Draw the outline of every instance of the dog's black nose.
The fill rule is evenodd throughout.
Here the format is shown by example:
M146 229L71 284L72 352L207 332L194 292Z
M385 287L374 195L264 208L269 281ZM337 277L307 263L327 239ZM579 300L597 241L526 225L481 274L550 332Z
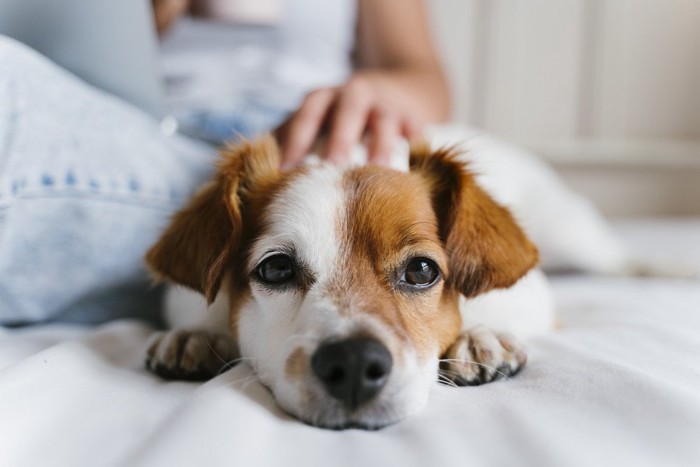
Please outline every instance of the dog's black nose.
M374 397L385 384L391 371L392 365L392 357L386 347L376 340L365 338L355 338L346 340L324 344L319 347L312 357L312 366L314 371L323 383L328 393L340 401L348 408L352 410Z

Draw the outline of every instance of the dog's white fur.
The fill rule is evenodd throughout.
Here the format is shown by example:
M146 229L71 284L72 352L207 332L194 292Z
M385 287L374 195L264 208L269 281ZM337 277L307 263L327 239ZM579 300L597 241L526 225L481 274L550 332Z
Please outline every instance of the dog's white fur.
M528 152L484 134L459 127L440 126L427 129L427 134L434 147L454 145L463 149L471 170L476 174L478 182L498 202L509 208L524 229L540 250L541 266L545 269L574 269L588 272L614 274L629 274L634 272L634 265L640 263L625 248L602 217L589 201L566 187L550 167ZM472 325L482 321L520 336L529 336L549 329L553 319L554 304L546 279L539 269L529 274L509 290L497 290L463 302L465 322ZM206 300L198 294L179 287L171 287L166 298L167 322L172 327L201 327L216 329L227 320L228 309L225 300L219 297L207 312ZM315 202L328 200L335 195L329 188L334 186L333 178L339 179L337 171L327 170L314 176L327 178L316 189L309 183L307 196ZM408 171L407 144L400 141L391 160L391 168L402 171ZM366 160L366 149L359 145L353 152L349 165L360 165ZM320 225L310 219L306 226L311 239ZM312 154L307 159L307 164L318 164L320 158ZM331 245L335 240L329 234L324 242L317 245ZM301 228L299 221L288 223L293 228ZM328 205L327 220L331 215L332 207ZM483 315L476 321L471 318L475 315ZM297 197L304 196L300 187ZM303 216L309 215L304 208Z
M399 348L386 324L360 310L350 314L341 314L323 291L339 264L339 240L335 231L336 219L347 201L341 183L344 168L320 165L306 173L275 198L269 210L269 230L252 245L246 272L250 274L263 259L278 252L280 245L291 245L315 274L315 284L304 294L295 290L272 294L259 285L251 284L252 298L244 304L238 318L238 344L240 352L253 367L262 383L271 389L281 407L304 420L324 426L341 426L354 423L372 427L382 426L418 410L426 403L430 387L436 381L439 356L437 352L424 362L414 356L415 349L404 345L401 365L395 366L385 387L373 402L351 414L344 410L309 373L303 381L291 379L285 373L290 354L302 348L307 358L325 339L349 337L361 330L381 337L387 346ZM588 202L566 188L549 168L531 155L487 137L444 128L431 134L434 145L460 144L478 181L495 200L508 207L540 249L543 264L549 267L570 268L599 273L625 274L632 271L634 263L602 218ZM554 321L554 301L542 270L534 269L509 289L491 291L472 299L461 299L460 308L465 333L453 351L460 359L465 357L487 366L507 366L515 372L524 362L522 348L503 331L519 337L527 337L552 329ZM166 297L167 319L172 328L208 329L218 331L227 328L229 307L223 291L209 308L202 297L181 287L170 287ZM407 144L396 150L393 168L407 171ZM366 155L361 146L353 154L352 164L361 163ZM472 370L452 366L467 377ZM319 159L311 156L306 163L317 165Z

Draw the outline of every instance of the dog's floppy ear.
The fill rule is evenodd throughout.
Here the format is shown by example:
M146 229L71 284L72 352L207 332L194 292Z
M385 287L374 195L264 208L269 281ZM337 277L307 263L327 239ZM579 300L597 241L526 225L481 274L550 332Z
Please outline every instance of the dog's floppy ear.
M187 205L173 216L170 224L157 242L146 254L146 262L156 276L186 286L202 293L210 304L214 299L219 289L225 267L239 250L243 228L242 201L255 186L279 175L280 154L277 145L272 136L267 136L252 142L245 141L237 145L228 147L222 150L217 172L212 180L201 189Z
M474 177L467 169L464 163L459 161L459 152L454 147L432 151L426 143L412 147L410 159L411 172L419 174L426 179L432 194L432 203L438 219L440 235L449 256L449 273L448 282L468 298L495 288L504 288L512 285L538 262L538 254L536 248L527 238L508 210L494 201L476 182Z

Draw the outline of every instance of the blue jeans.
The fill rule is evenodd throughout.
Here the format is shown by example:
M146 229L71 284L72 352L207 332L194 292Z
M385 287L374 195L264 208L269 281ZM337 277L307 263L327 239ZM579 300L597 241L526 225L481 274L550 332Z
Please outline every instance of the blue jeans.
M152 286L142 259L145 252L156 239L170 217L212 173L216 156L213 148L179 136L166 136L160 132L158 122L136 109L87 85L30 49L10 39L0 36L0 326L53 321L95 323L119 317L155 318L159 312L160 290Z

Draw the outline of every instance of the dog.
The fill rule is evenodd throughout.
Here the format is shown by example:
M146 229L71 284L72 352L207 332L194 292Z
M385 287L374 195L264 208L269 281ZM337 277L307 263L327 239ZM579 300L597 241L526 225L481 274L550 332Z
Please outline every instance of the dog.
M459 386L479 385L517 374L527 362L526 351L518 338L547 330L553 325L553 305L546 280L538 267L538 251L509 210L498 203L479 185L456 148L432 150L425 144L411 147L408 171L366 166L337 167L320 161L285 172L280 171L280 152L274 139L270 136L225 148L213 179L177 214L145 259L157 278L185 287L170 289L168 300L182 307L203 308L186 288L205 297L209 318L198 326L156 333L148 345L146 368L165 378L195 380L211 379L237 361L246 361L283 410L308 424L326 428L382 428L420 410L427 402L430 389L438 380Z

